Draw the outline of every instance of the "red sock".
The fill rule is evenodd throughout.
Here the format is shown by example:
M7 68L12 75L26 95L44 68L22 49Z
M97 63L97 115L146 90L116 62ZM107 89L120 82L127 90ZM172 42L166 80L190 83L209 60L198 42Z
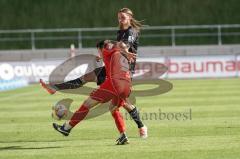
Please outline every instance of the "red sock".
M112 111L112 115L115 121L115 123L117 127L119 132L121 133L125 132L125 124L122 116L119 110L118 109L116 110L113 112Z
M76 125L85 118L89 111L89 108L84 105L83 105L74 113L69 122L69 124L73 127Z

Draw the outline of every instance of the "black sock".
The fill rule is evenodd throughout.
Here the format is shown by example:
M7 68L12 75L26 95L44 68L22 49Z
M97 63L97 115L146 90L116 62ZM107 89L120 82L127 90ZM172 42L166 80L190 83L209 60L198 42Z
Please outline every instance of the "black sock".
M77 78L77 79L72 80L58 84L54 84L53 87L57 89L55 90L60 90L71 89L75 89L83 86L85 83L81 78Z
M144 126L144 125L141 120L137 109L136 106L134 109L129 112L129 113L132 118L136 123L138 126L138 128L140 128Z

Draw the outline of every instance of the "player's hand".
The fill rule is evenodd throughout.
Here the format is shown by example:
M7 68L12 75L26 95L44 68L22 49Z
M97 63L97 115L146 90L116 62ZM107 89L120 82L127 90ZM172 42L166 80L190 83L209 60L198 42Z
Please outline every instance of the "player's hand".
M130 62L130 63L134 62L136 58L136 54L129 52L126 53L128 59Z
M97 56L96 57L96 61L98 62L102 59L99 55Z
M132 57L130 60L129 58L129 63L134 63L135 61Z

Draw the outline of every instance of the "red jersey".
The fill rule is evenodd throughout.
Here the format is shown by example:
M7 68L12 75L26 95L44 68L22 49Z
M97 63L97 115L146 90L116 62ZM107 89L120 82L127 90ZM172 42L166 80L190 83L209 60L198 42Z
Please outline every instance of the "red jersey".
M91 94L91 98L98 101L102 103L109 102L107 101L112 100L112 104L115 106L123 106L131 91L131 81L129 67L128 61L120 52L118 48L114 47L114 45L110 43L109 43L102 49L103 60L105 64L106 76L106 80L102 83L98 89L94 90Z
M114 46L115 45L111 44L112 43L108 44L104 47L102 52L103 56L103 60L105 64L106 72L106 77L109 79L121 79L130 80L130 74L128 61L126 57L125 57L121 54L119 49Z

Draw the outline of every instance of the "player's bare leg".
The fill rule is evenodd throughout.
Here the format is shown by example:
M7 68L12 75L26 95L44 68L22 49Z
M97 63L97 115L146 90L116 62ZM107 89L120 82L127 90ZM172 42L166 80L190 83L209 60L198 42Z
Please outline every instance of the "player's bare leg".
M125 100L127 101L123 107L127 110L131 117L135 122L137 125L139 129L139 134L141 138L147 138L148 136L148 131L146 130L148 130L146 126L143 123L139 115L139 113L137 109L134 105L132 105L129 99Z

